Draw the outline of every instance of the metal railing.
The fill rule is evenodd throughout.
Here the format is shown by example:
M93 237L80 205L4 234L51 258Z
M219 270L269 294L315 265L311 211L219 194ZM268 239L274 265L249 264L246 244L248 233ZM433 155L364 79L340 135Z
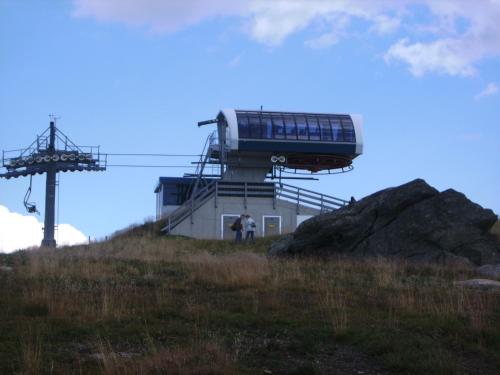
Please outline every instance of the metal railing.
M215 191L216 182L212 181L192 194L192 196L182 205L166 217L166 223L165 227L160 229L168 234L174 228L187 218L191 216L192 217L193 213L212 197Z
M295 203L297 208L297 214L299 211L301 205L319 209L321 213L332 211L341 207L348 205L350 202L333 196L324 194L287 184L280 183L282 184L276 184L276 194L278 198L284 199Z

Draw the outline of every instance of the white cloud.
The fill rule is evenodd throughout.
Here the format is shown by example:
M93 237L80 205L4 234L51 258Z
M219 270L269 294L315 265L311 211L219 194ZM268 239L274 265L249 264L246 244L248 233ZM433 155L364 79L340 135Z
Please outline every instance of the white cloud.
M312 48L317 49L325 48L336 44L340 41L340 36L335 32L328 32L330 33L325 33L316 38L311 39L306 41L305 43L308 47Z
M475 100L479 100L485 97L495 95L497 94L499 90L498 86L494 83L492 83L492 82L488 84L485 89L480 92L476 95L474 96Z
M32 216L24 215L9 211L6 207L0 205L0 252L9 253L19 249L39 246L43 237L43 223L39 222L36 217ZM69 224L60 224L58 228L58 245L72 245L86 242L87 238L84 234Z
M375 17L374 20L374 24L370 30L380 35L385 35L393 33L398 30L401 24L401 19L397 17L393 17L386 15L382 14Z
M93 17L100 21L122 22L134 26L145 26L154 32L173 32L215 17L241 14L246 9L246 1L222 0L139 0L74 0L74 15L78 17Z
M390 47L384 57L386 62L393 60L400 60L405 62L409 65L409 69L412 74L419 77L429 72L445 73L451 75L471 76L475 74L475 69L472 64L473 58L468 58L469 52L460 40L447 39L443 39L430 43L416 43L410 44L408 39L402 39Z
M412 74L419 76L429 72L443 73L451 75L470 76L476 73L475 65L480 61L488 57L500 55L500 0L485 0L478 2L466 0L426 0L425 3L431 13L436 19L435 25L429 25L428 30L435 35L436 39L428 42L410 42L407 38L400 40L391 47L385 55L385 61L398 60L408 64ZM459 30L462 26L464 31Z
M341 39L345 37L347 27L350 21L350 17L344 16L337 16L335 21L333 25L330 25L330 31L322 34L320 36L306 41L305 44L311 48L325 48L333 45L338 43Z
M411 73L418 77L431 72L451 75L468 76L475 74L477 63L487 57L500 57L500 0L389 0L210 0L74 0L75 6L74 15L82 17L92 17L102 21L113 21L146 27L157 32L173 32L214 17L237 16L245 19L245 30L253 40L271 46L280 45L290 36L308 28L315 34L304 43L311 48L324 48L335 44L352 34L348 30L356 19L356 26L362 25L369 34L390 35L398 31L403 32L385 54L385 61L389 63L395 61L407 64ZM421 13L427 12L426 23L414 13L416 8Z
M250 14L251 24L249 30L250 36L257 41L270 45L277 45L281 43L289 36L308 27L313 24L320 24L327 32L321 32L316 39L320 43L307 43L315 48L321 45L327 46L336 43L340 37L344 35L351 19L356 18L367 21L372 25L374 30L380 33L385 33L396 30L400 22L398 17L385 14L387 12L398 14L404 10L404 5L409 0L401 0L396 3L389 0L380 0L376 1L362 0L276 0L272 1L264 0L251 0Z

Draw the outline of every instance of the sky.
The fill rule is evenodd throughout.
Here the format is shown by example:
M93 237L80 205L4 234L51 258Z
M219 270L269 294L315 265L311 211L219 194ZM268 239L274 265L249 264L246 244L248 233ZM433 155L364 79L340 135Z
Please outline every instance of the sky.
M199 154L212 127L197 128L196 122L214 118L221 108L232 108L363 114L365 153L354 161L354 170L342 175L319 176L319 181L299 181L294 184L346 199L353 196L358 199L379 190L421 177L441 191L452 187L484 207L500 212L500 0L182 0L24 0L0 0L0 150L26 148L49 124L49 114L56 114L58 127L78 145L99 145L103 153ZM195 157L160 158L109 156L108 164L179 165L183 168L132 168L110 167L104 172L60 173L57 216L59 242L78 243L90 238L100 239L130 225L155 217L155 187L160 176L182 176ZM44 211L45 176L38 175L33 178L31 201L35 202L42 215L29 215L22 204L30 179L0 179L0 253L39 244Z

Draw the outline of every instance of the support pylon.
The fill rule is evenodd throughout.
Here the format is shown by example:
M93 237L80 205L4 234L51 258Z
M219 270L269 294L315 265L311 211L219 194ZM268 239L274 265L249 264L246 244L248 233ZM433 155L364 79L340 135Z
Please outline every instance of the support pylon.
M46 173L46 185L45 208L44 231L44 236L40 246L56 247L56 242L54 237L55 227L55 206L56 184L56 169L53 163L47 166ZM55 125L54 121L50 121L50 130L48 152L48 154L52 160L55 153Z
M40 246L56 247L55 232L55 212L56 178L58 172L89 171L104 171L106 167L106 155L101 154L98 146L77 146L56 128L55 120L51 120L49 128L42 133L27 149L2 152L2 166L7 169L7 173L0 173L0 178L10 179L25 176L46 173L46 185L44 231L44 236ZM36 211L35 205L31 204L27 206L31 213ZM58 145L62 145L59 150Z

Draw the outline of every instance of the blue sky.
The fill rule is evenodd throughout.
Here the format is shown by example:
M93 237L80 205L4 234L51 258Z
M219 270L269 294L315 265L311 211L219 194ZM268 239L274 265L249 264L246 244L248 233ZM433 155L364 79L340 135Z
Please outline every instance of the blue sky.
M104 153L132 153L198 154L211 128L197 128L196 121L213 118L220 108L239 108L320 112L361 113L365 122L365 154L355 160L355 171L341 175L320 177L320 181L296 183L341 198L362 197L383 188L421 177L440 190L454 188L483 206L500 213L499 185L500 181L500 28L500 3L496 0L475 1L455 0L352 1L322 0L284 0L142 1L122 0L30 1L0 0L0 149L7 150L28 146L48 125L48 114L57 114L59 128L79 145L99 145ZM60 173L59 222L70 224L86 235L98 238L155 215L154 187L159 176L181 176L185 168L120 169L110 167L105 173ZM29 179L1 180L0 203L12 213L26 214L22 203ZM161 159L110 157L109 163L188 165L193 158ZM35 176L32 197L43 214L45 177Z

